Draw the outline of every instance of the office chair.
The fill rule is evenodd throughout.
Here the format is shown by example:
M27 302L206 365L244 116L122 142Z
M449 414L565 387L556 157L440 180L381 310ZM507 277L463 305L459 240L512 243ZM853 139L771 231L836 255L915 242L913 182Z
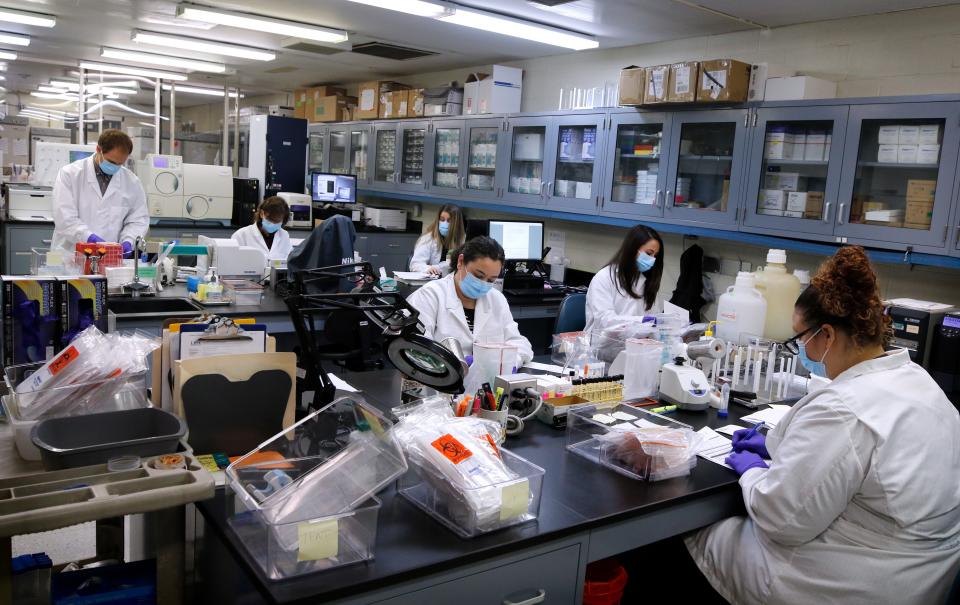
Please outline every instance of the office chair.
M554 327L554 334L579 331L584 329L586 322L585 314L586 294L582 293L575 293L567 296L562 300Z

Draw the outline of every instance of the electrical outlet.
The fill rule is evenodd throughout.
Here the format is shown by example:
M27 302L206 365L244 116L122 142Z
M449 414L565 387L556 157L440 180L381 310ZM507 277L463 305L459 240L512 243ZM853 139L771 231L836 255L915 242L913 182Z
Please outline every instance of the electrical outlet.
M721 259L716 257L704 256L702 260L702 268L703 272L710 273L717 273L721 271Z
M740 269L738 270L745 272L752 272L753 270L753 266L751 262L747 261L740 261Z
M720 259L721 268L720 273L724 275L731 276L735 277L740 269L740 263L738 260L728 259Z

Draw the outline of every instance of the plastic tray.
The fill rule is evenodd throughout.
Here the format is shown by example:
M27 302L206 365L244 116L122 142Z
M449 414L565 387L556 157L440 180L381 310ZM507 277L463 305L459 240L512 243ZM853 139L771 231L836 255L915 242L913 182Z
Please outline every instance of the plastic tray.
M231 525L270 578L277 579L372 559L380 503L372 496L407 471L406 458L392 434L393 424L376 409L358 398L342 398L307 417L234 462L226 470L227 481L234 495L228 505ZM303 536L311 538L308 547L300 543ZM334 553L330 550L333 543L339 544Z
M413 504L463 538L469 538L538 519L544 469L504 449L499 449L502 460L519 478L472 489L469 493L459 493L433 468L412 464L411 471L398 481L398 492ZM496 503L486 509L494 513L480 516L475 508L469 504L483 501Z
M696 464L696 455L690 452L689 458L678 464L660 455L649 455L636 447L638 441L626 439L630 428L663 428L687 433L687 438L694 439L694 433L690 426L667 417L625 404L621 404L613 408L600 408L591 405L578 407L569 411L567 421L567 450L633 479L655 481L688 475ZM608 440L603 437L618 432L624 432L624 440Z
M179 441L186 433L186 426L180 418L168 412L154 408L145 408L42 420L31 430L31 439L40 451L45 470L49 470L78 467L107 462L111 458L125 455L152 456L176 451Z

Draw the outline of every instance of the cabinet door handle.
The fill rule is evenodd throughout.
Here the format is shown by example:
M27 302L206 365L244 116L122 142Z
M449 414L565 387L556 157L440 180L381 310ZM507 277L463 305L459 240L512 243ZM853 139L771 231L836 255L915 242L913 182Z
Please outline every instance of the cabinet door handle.
M502 605L536 605L545 602L546 596L546 590L541 588L537 590L537 595L522 601L514 601L507 599L502 600Z
M400 246L400 244L399 244L393 243L395 244L387 244L387 247L390 248L399 248Z
M751 124L751 127L756 127L758 122L758 114L754 110L753 117Z
M31 256L32 252L32 251L28 252L14 252L14 255L17 256Z
M744 125L743 123L744 128L748 127L749 125L749 121L750 115L749 110L744 116Z
M674 207L674 204L675 200L671 197L672 190L666 190L665 201L665 203L666 207L670 208Z
M843 215L845 208L845 203L840 203L838 207L838 212L837 223L841 225L845 224L844 223L844 215Z
M43 239L42 238L41 243L48 245L52 245L52 240L50 239Z
M654 200L654 207L655 207L659 208L661 202L663 191L662 189L657 189L656 192Z
M829 223L829 213L832 202L827 202L824 206L823 216L822 219L824 223Z
M552 190L553 182L554 181L551 181L547 183L546 188L546 193L547 197L551 197L553 189Z
M546 182L545 181L541 181L541 184L539 192L539 195L542 199L543 195L544 188L546 184Z

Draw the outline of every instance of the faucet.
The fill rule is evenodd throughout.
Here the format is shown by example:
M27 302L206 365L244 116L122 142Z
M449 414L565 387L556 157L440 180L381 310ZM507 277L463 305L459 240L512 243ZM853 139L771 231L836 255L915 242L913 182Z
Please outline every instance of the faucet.
M125 285L124 288L130 290L132 298L139 298L142 291L150 288L149 284L140 281L138 271L140 254L144 247L144 241L142 236L138 236L135 241L133 249L134 263L134 273L133 280Z

